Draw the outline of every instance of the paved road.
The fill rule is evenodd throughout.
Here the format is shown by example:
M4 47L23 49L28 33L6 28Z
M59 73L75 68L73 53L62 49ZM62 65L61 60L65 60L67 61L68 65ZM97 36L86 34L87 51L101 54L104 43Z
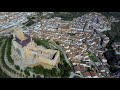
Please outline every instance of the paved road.
M4 60L7 66L13 70L17 72L15 73L21 74L25 76L27 76L23 73L20 72L22 71L15 69L14 65L13 65L8 61L7 54L6 56L7 50L8 48L6 46L5 51ZM8 45L8 44L7 43L7 45ZM21 76L20 75L20 77L21 77Z
M71 67L71 65L66 55L61 46L55 45L55 46L61 50L64 55L66 61ZM77 76L81 78L85 78L84 77L81 73L80 75L76 74L73 72L72 71L69 77L70 78L74 78L72 77Z
M60 52L61 50L63 54L67 63L71 66L71 65L66 55L61 46L55 45L56 47L60 49Z

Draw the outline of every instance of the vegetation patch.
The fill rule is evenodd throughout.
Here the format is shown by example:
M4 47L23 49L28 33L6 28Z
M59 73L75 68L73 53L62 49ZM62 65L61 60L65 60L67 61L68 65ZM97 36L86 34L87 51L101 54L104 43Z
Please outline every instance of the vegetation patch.
M66 33L71 36L75 36L75 33Z
M12 43L12 39L13 37L9 38L8 38L7 42L8 40L7 45L7 54L6 52L8 60L13 66L14 62L14 61L11 57L11 48L12 44L10 43Z
M22 24L25 26L30 26L36 22L33 21L34 17L27 16L29 17L27 17L28 21Z
M30 76L30 74L28 70L26 69L25 68L24 73L28 76Z
M15 68L18 70L20 70L20 67L17 65L15 65Z
M9 71L13 73L17 73L16 72L7 66L4 60L5 50L7 42L7 39L1 49L2 55L1 53L1 58L4 69L5 68Z
M89 51L88 52L89 57L93 62L97 62L97 60L95 56Z
M50 40L47 40L43 39L35 38L34 41L37 45L40 45L47 48L48 49L50 49L50 46L48 41Z
M70 21L74 19L72 18L76 18L81 16L87 13L88 12L54 12L54 16L57 17L61 17L63 19L61 20Z

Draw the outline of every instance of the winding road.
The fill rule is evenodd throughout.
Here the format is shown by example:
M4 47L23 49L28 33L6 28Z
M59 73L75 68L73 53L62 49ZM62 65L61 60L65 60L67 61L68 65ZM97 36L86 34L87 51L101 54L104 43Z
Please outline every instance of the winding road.
M6 55L7 48L6 46L5 50L4 54L5 52L4 58L5 64L10 68L15 71L17 72L15 73L10 71L5 68L2 62L2 58L1 60L0 58L0 65L1 70L7 74L9 76L13 78L23 78L20 74L19 76L20 72L20 71L17 70L9 63ZM1 46L0 51L2 53L2 52L1 51L4 45L5 45L5 41L6 41L5 39ZM1 53L0 56L1 59L1 54L2 55Z
M62 51L63 54L67 63L71 66L71 65L64 51L61 46L58 46L57 44L53 44L61 51Z

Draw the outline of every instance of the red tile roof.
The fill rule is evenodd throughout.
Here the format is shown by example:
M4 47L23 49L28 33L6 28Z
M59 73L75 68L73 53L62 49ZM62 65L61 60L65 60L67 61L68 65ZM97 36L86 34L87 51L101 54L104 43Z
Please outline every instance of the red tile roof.
M80 66L80 70L81 72L85 72L87 70L82 66Z
M74 66L74 71L77 72L75 71L80 71L80 67L78 66Z
M83 76L88 77L86 76L90 76L92 75L88 72L85 72L84 71Z
M95 72L91 71L90 72L90 73L92 77L95 76Z

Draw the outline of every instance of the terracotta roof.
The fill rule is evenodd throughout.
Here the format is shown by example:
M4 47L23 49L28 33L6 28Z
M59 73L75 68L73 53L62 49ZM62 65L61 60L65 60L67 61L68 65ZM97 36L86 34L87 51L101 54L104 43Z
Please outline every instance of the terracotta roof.
M78 66L74 66L74 71L77 72L75 71L80 71L80 67Z
M95 38L94 41L97 43L99 43L99 38Z
M95 76L95 72L91 71L90 72L90 73L92 77Z
M80 66L80 70L81 72L85 72L86 70L87 69L82 66Z
M90 76L92 75L88 72L85 72L84 71L83 76L88 77L86 76Z

